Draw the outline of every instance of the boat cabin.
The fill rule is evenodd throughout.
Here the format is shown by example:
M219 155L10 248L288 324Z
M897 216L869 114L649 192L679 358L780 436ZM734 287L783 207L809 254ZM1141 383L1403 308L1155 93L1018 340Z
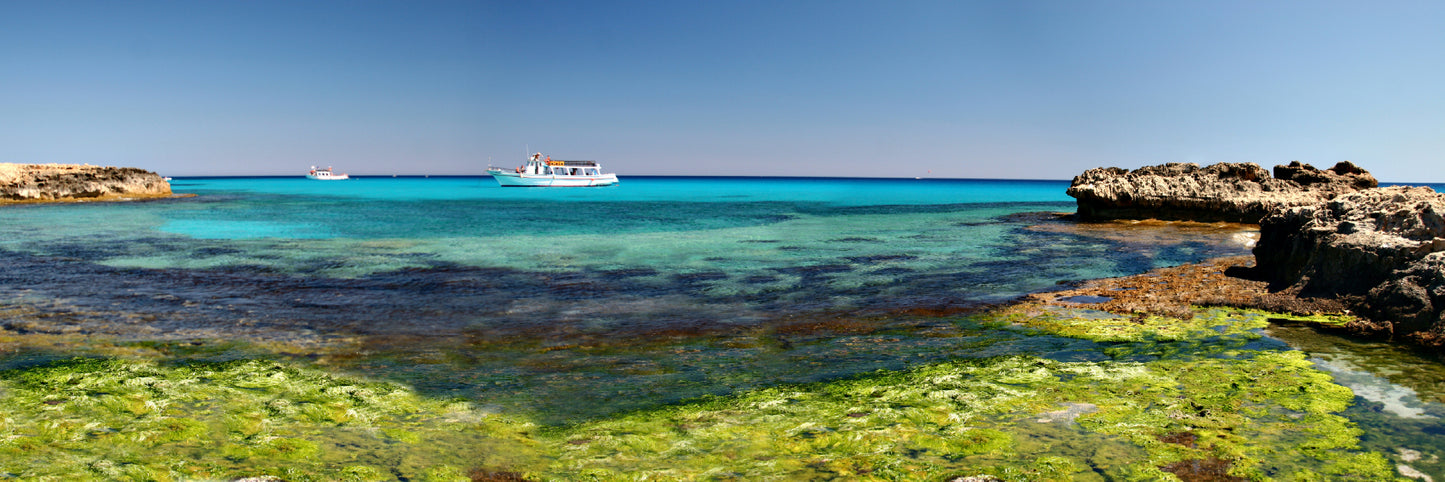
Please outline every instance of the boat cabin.
M563 160L539 159L535 156L526 162L526 164L519 168L520 173L534 175L557 175L580 176L601 176L600 167L597 162L590 160Z
M507 170L497 167L489 167L488 171L501 186L536 187L565 187L610 186L618 183L616 175L611 173L603 173L599 163L592 160L554 160L540 153L536 153L530 156L524 164L512 170Z

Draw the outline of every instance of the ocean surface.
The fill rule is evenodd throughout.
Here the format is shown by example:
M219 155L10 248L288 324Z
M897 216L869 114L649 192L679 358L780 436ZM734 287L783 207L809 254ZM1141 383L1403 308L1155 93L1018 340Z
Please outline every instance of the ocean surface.
M812 340L806 320L835 324L841 316L877 318L847 323L904 324L903 315L961 312L1073 281L1121 275L1248 251L1207 230L1135 239L1068 232L1052 213L1073 211L1065 181L628 177L620 186L575 189L501 188L488 177L377 178L325 181L290 178L177 178L172 190L195 196L148 202L21 205L0 209L0 248L8 261L0 265L0 294L54 315L23 329L173 339L218 337L323 346L346 342L386 346L386 351L462 351L461 358L495 355L483 346L622 346L694 384L656 394L667 400L781 380L811 380L916 362L884 345L868 348L877 353L755 353L702 351L698 363L737 359L783 364L793 357L817 356L825 368L815 371L757 369L777 377L715 384L710 366L688 375L689 355L663 359L650 343L685 344L710 337L792 330ZM462 372L448 369L413 380L422 386L476 393L475 379L445 380ZM582 384L572 388L556 415L571 417L576 397L611 399ZM521 384L535 383L534 373L513 366L494 374L491 367L471 375L503 377ZM906 338L905 344L926 344L927 338ZM826 340L838 330L818 327Z
M1065 181L882 179L624 177L620 185L600 188L501 188L487 177L369 178L322 182L296 178L179 178L172 190L192 196L145 202L12 205L0 210L0 323L10 332L107 337L183 347L193 339L263 344L338 370L408 383L426 394L463 397L549 423L567 423L682 400L786 383L819 381L955 358L1026 354L1070 361L1107 359L1094 342L971 325L960 316L1031 293L1094 278L1120 276L1222 256L1249 254L1250 229L1227 225L1082 228L1057 216L1075 210ZM1311 350L1321 368L1379 395L1369 416L1383 413L1417 426L1440 427L1441 365L1409 353L1284 329L1268 343ZM54 347L4 355L0 368L71 356L72 348ZM1367 367L1425 363L1422 373L1403 381ZM210 352L210 357L247 356L239 349ZM1370 353L1390 352L1385 363Z

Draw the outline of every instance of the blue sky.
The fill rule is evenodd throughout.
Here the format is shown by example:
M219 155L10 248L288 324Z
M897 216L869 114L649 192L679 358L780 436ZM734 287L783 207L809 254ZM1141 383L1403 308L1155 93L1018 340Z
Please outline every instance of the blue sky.
M137 166L174 176L296 174L315 164L355 174L481 174L487 164L517 165L528 148L568 159L596 159L621 175L777 175L1066 179L1095 166L1135 167L1166 162L1256 162L1267 167L1297 159L1323 168L1350 159L1385 181L1445 183L1445 2L1215 1L704 1L550 2L252 1L0 1L0 162L67 162Z

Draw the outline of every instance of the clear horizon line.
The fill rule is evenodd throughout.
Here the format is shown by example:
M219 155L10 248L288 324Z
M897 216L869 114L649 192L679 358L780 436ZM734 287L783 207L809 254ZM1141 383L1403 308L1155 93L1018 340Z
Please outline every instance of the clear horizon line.
M1067 182L1071 182L1073 178L1065 179L1035 178L1001 178L967 177L898 176L892 177L866 176L805 176L783 175L685 175L663 174L633 174L618 177L621 179L629 177L640 178L742 178L765 179L773 178L780 179L843 179L910 180L959 180L1004 181ZM348 174L353 178L418 178L441 177L465 178L470 177L482 178L491 177L487 174L398 174ZM305 178L305 175L287 174L229 174L225 175L176 175L166 176L174 179L189 178ZM1445 184L1445 181L1387 181L1379 180L1379 185L1436 185Z
M868 179L891 180L982 180L1015 181L1070 182L1072 179L1051 179L944 177L929 176L915 177L841 176L803 176L781 175L684 175L662 174L629 174L618 178L766 178L789 179ZM487 174L401 174L347 174L352 178L414 178L447 177L462 178L470 177L485 178L491 176ZM230 174L226 175L173 175L167 176L175 179L192 178L305 178L305 175L287 174Z

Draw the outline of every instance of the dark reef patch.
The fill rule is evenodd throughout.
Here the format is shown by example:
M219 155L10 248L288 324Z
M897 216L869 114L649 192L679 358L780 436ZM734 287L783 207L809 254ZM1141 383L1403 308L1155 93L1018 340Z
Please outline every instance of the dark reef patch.
M715 281L728 279L729 277L726 273L718 271L710 271L706 272L680 273L673 275L673 280L679 284L688 285L711 281Z
M917 256L905 254L894 254L892 255L882 255L862 256L848 257L844 258L855 264L875 264L881 262L889 261L912 260L917 259Z
M598 277L610 280L618 280L637 277L648 277L655 276L659 274L657 270L650 268L627 268L612 270L596 271Z

